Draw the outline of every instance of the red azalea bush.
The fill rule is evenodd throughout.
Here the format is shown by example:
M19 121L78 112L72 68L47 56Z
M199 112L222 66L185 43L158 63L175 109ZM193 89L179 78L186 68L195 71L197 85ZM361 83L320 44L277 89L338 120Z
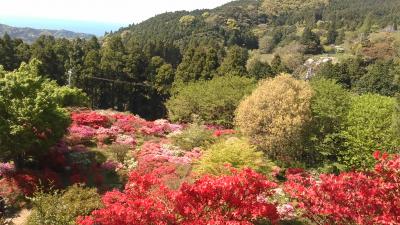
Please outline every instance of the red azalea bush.
M305 210L305 216L319 224L360 224L364 225L383 224L400 224L400 155L389 156L378 152L373 155L379 160L375 170L369 173L355 172L345 172L338 175L320 175L319 179L297 175L289 176L289 180L285 185L288 193L299 201L299 206Z
M276 206L265 201L265 199L273 194L272 189L278 186L274 183L269 181L262 175L257 173L250 169L248 169L238 172L233 170L233 175L222 176L218 177L206 176L202 177L193 184L184 183L175 197L175 209L177 213L183 217L181 224L191 225L222 224L251 224L260 219L268 219L273 222L279 219Z
M231 129L219 129L215 130L213 134L215 137L219 137L221 136L235 134L236 132L235 130Z
M95 128L103 127L107 127L110 125L110 121L108 117L104 115L98 113L94 111L89 111L87 112L72 112L71 114L71 118L74 124L88 126Z
M79 218L77 222L82 225L89 225L100 224L104 225L147 224L183 224L187 225L218 224L251 224L260 219L268 219L273 222L279 219L275 205L266 202L265 198L272 195L272 190L277 184L268 181L265 177L249 169L240 172L234 171L233 175L217 177L211 177L207 176L198 180L193 184L184 184L179 190L174 191L165 187L162 183L155 175L151 174L141 175L136 172L131 173L128 184L126 186L124 192L114 191L106 193L103 198L104 208L99 210L92 212L91 216Z

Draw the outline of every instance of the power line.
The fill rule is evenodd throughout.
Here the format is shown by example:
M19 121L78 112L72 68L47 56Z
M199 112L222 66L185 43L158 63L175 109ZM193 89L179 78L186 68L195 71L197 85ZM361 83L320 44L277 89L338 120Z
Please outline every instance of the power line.
M92 79L105 81L117 83L124 83L133 85L138 86L144 86L148 87L152 85L149 84L144 82L142 83L138 83L125 81L115 80L105 78L97 77L86 77Z

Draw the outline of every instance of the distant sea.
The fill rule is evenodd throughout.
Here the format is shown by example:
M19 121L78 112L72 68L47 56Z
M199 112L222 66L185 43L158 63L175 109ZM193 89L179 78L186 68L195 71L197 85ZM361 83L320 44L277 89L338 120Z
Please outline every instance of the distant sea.
M130 24L124 24L106 23L98 22L80 21L52 19L25 18L5 18L0 16L0 23L11 26L18 27L28 27L38 29L45 29L58 30L62 29L82 33L93 34L97 36L103 36L105 32L116 31L122 27L128 26Z

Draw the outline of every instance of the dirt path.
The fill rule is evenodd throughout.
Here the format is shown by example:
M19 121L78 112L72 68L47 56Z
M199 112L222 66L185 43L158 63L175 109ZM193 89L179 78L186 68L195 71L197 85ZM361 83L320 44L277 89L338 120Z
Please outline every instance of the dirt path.
M27 209L22 209L15 218L12 219L13 224L18 225L25 225L29 216L31 212L31 210Z

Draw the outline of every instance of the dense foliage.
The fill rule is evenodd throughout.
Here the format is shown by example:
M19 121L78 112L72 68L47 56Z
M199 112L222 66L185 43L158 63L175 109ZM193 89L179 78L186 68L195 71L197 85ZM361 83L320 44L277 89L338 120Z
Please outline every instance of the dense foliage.
M39 62L33 61L29 64L22 64L20 68L13 72L6 72L0 68L0 141L1 145L0 150L0 157L3 159L13 159L17 167L22 167L25 160L31 157L35 158L46 153L49 147L57 142L64 134L69 123L69 118L67 112L59 107L58 100L53 95L58 88L55 84L40 76L38 69Z
M374 94L369 94L353 98L351 107L346 119L346 128L341 132L345 139L345 150L340 152L341 161L347 166L351 168L366 168L374 166L374 161L372 157L373 152L378 149L387 152L397 151L398 141L399 141L393 130L392 123L392 117L394 109L394 99L387 97Z
M177 90L178 93L174 95L168 100L166 104L169 116L173 121L192 122L193 115L197 115L200 119L209 123L231 127L233 124L234 112L239 103L245 95L250 94L254 86L254 80L249 78L234 76L223 76L221 77L217 77L209 81L201 81L184 86Z

